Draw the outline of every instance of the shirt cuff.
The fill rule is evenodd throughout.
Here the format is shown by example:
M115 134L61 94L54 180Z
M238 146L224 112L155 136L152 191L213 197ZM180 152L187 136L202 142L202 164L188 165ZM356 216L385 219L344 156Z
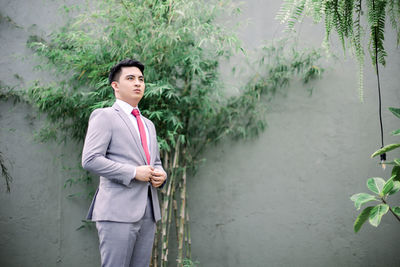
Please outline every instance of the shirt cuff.
M133 173L133 177L132 179L133 181L136 177L136 168L137 168L136 166Z

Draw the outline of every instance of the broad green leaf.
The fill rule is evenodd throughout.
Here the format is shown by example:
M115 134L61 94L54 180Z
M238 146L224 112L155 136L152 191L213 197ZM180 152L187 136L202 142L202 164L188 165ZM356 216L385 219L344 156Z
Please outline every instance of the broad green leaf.
M392 165L398 165L393 161L387 161L379 163L381 166L383 164L387 166Z
M400 166L400 159L398 158L396 158L393 160L396 165L399 166Z
M385 204L379 204L372 209L370 213L369 220L370 224L376 227L380 224L382 216L386 214L389 209L389 206Z
M394 181L400 181L400 166L394 166L392 170L391 177L393 180Z
M393 207L392 209L394 213L398 216L400 216L400 206L396 206L398 207Z
M394 136L400 135L400 129L394 131L393 131L390 133Z
M399 118L400 118L400 108L389 107L389 109L393 114Z
M371 201L377 200L375 196L365 193L360 193L356 194L355 193L352 197L351 195L351 200L354 201L355 207L359 210L363 204L368 202Z
M393 188L394 184L392 179L389 179L385 184L382 190L382 195L385 195L389 193Z
M367 187L373 192L379 195L380 195L385 184L385 180L379 177L374 177L367 180Z
M375 206L373 206L365 208L360 214L359 214L354 223L354 230L356 233L360 230L362 226L369 217L371 212L374 207Z
M371 155L371 159L372 158L376 156L387 152L395 149L399 147L400 147L400 144L392 144L388 145L378 150Z
M393 187L389 193L387 194L391 195L397 193L400 189L400 182L398 181L393 181Z

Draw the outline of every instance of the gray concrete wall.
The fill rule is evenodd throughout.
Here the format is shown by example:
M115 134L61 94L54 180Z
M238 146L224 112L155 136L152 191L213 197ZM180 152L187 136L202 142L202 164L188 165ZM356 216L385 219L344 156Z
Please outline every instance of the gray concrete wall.
M353 234L352 225L358 213L349 198L353 193L366 192L366 179L374 176L389 177L389 172L381 169L369 156L379 145L376 83L373 70L366 59L365 82L365 104L358 101L356 65L352 59L344 59L340 56L338 61L329 61L330 70L314 86L312 98L300 84L293 84L288 90L287 96L279 96L269 105L268 128L257 140L242 142L225 142L205 152L206 163L201 166L197 175L189 180L189 204L191 220L193 258L203 266L399 266L398 241L400 237L399 224L392 215L386 215L378 229L366 224L358 234ZM77 230L89 206L86 198L66 198L70 193L78 191L79 187L63 188L64 182L74 173L63 171L65 167L75 167L77 152L82 144L36 143L32 135L44 121L40 118L32 118L33 111L29 106L0 101L0 150L8 157L14 179L11 193L0 191L0 266L99 266L96 232L92 230ZM13 75L17 73L27 82L41 76L31 71L36 60L24 45L31 32L48 32L62 23L63 18L55 11L64 1L12 1L0 0L0 8L2 16L9 16L24 29L19 29L3 21L0 25L0 60L2 67L0 80L13 86L21 83ZM250 23L240 33L246 48L256 48L265 40L280 36L282 27L274 18L281 1L253 1L245 1L240 20L250 19ZM383 100L386 144L397 140L387 134L400 124L386 109L390 106L400 106L399 74L400 66L399 52L395 47L394 37L391 33L387 38L389 57L387 67L382 71ZM316 47L322 40L323 29L305 23L301 30L299 39ZM396 196L391 203L399 203L400 197ZM340 52L340 46L334 45L333 49ZM25 55L26 59L22 60L15 55ZM233 92L236 84L231 82ZM175 263L171 257L171 267Z
M36 116L36 112L29 106L22 104L14 105L12 100L6 102L0 101L0 149L7 158L13 180L10 193L5 192L2 178L0 197L0 266L35 266L39 267L66 266L100 266L97 236L95 230L75 230L81 226L90 201L84 197L67 198L70 194L83 191L83 187L77 186L64 188L65 181L74 176L74 169L77 165L81 144L38 143L33 137L43 124L44 119ZM0 0L1 15L5 17L9 16L20 28L3 20L0 25L0 61L1 67L0 80L7 85L20 86L27 85L33 80L50 78L32 69L39 61L26 46L27 38L33 34L45 35L64 23L65 19L58 10L65 4L69 5L80 1L54 1L50 0L22 1L10 1ZM19 75L22 79L16 79L15 74Z

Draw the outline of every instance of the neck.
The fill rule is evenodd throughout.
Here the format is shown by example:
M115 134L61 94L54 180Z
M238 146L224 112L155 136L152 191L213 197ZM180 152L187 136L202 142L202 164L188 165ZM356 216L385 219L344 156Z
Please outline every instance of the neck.
M138 102L134 101L129 101L122 99L118 97L116 97L117 99L124 102L129 104L130 105L134 108L137 108L138 104Z

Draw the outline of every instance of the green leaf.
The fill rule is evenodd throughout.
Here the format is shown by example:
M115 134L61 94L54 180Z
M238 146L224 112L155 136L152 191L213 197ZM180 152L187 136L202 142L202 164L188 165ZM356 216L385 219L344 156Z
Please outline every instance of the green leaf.
M400 144L392 144L388 145L378 150L371 155L371 159L372 158L376 156L387 152L395 149L399 147L400 147Z
M391 177L392 180L393 178L393 181L400 181L400 166L394 166L392 170Z
M387 166L390 165L398 165L393 161L387 161L379 163L380 165L384 165L383 164Z
M398 216L400 216L400 206L396 206L398 207L393 207L392 209L394 213Z
M399 166L400 166L400 159L398 158L396 158L393 160L396 165Z
M400 189L400 182L398 181L393 181L393 187L388 194L391 195L397 193Z
M379 195L380 195L385 184L385 180L379 177L374 177L367 180L367 187L373 192Z
M385 204L379 204L372 209L370 213L369 220L370 224L376 227L380 224L382 216L386 214L389 209L389 206Z
M362 226L369 217L371 212L374 207L375 206L373 206L365 208L360 214L359 214L354 223L354 230L356 233L360 230Z
M385 184L382 190L382 195L385 195L389 193L393 188L394 184L392 179L389 179Z
M393 131L390 133L394 136L400 135L400 129L394 131Z
M375 196L365 193L357 193L359 194L355 194L350 198L353 202L354 200L355 207L359 210L363 204L368 202L371 201L377 200Z
M400 108L389 107L389 111L390 111L396 116L399 118L400 118Z

